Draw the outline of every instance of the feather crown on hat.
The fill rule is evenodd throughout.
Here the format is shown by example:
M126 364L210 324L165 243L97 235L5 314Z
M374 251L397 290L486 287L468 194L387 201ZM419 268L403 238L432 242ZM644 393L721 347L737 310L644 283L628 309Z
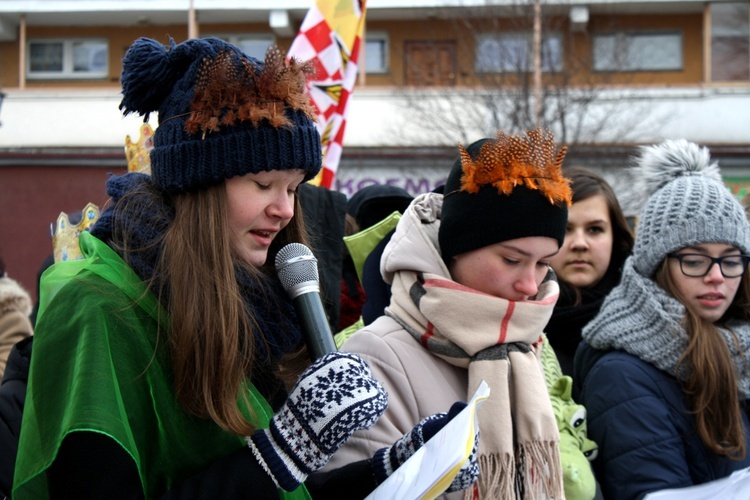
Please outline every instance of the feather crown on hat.
M196 78L195 91L190 107L190 115L185 125L188 132L215 132L223 125L230 126L239 121L249 121L255 126L265 119L274 127L293 125L285 113L286 107L304 112L311 120L315 120L316 113L306 92L306 78L313 70L313 66L292 58L288 63L278 47L272 46L267 50L264 64L260 68L254 59L237 57L236 53L224 49L216 57L204 56Z
M193 88L178 91L192 91L189 111L178 116L189 115L184 127L191 133L217 131L223 126L231 126L240 121L247 121L257 127L264 119L273 127L293 125L286 115L288 109L299 111L314 121L317 113L306 91L306 82L315 69L310 62L302 62L294 58L287 61L278 47L271 46L266 53L264 63L246 55L222 40L213 38L187 40L177 46L172 39L169 46L165 46L152 39L140 38L131 47L123 60L123 73L122 77L123 97L120 108L125 115L134 112L142 114L147 121L149 112L160 111L171 94L178 95L177 84L198 63L194 79L189 82ZM159 116L161 123L177 116Z
M530 130L519 136L508 135L501 131L497 135L495 141L487 141L481 148L477 156L473 158L463 146L459 145L463 173L460 190L476 194L482 186L491 185L504 195L509 195L516 186L523 185L530 189L538 190L554 204L563 202L570 207L572 199L572 192L568 180L561 174L561 167L567 148L563 146L556 154L553 136L549 131Z
M696 144L683 139L667 140L659 144L651 146L644 146L640 148L640 155L638 159L639 179L643 186L643 192L649 196L671 181L681 177L700 176L722 182L722 178L717 162L711 162L709 150Z

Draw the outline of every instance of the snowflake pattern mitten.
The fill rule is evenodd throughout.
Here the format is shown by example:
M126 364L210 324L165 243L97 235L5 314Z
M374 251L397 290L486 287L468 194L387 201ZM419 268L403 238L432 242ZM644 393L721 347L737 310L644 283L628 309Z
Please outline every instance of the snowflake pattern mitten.
M359 356L350 353L333 352L315 361L302 375L290 393L284 405L272 418L268 429L259 430L245 438L255 457L278 486L286 491L292 491L305 481L309 474L323 467L335 453L355 431L371 427L387 408L387 393L380 383L372 377L369 367Z

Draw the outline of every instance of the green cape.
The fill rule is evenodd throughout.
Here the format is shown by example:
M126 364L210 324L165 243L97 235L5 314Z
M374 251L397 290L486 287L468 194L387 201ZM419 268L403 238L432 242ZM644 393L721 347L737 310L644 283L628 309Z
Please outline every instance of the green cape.
M213 461L246 445L242 438L224 431L212 421L191 416L183 411L173 392L172 373L166 347L169 316L142 281L111 248L87 232L82 232L79 242L84 259L55 264L44 273L40 293L40 304L14 480L13 499L46 499L48 495L45 472L53 462L65 435L78 431L99 432L112 438L131 456L137 467L146 498L156 497L207 467ZM249 396L253 423L260 428L267 427L273 410L248 380ZM311 498L302 486L290 494L279 490L280 498Z

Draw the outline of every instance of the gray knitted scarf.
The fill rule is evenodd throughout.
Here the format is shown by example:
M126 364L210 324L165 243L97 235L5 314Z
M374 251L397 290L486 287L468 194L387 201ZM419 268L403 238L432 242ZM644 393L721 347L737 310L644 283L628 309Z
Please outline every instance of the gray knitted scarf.
M625 263L620 284L607 296L598 315L582 331L582 338L593 347L600 350L622 350L683 381L687 379L687 368L683 363L678 371L677 362L688 346L688 336L682 324L686 311L684 305L667 293L652 280L644 277L634 269L632 256ZM742 352L738 351L731 334L726 328L718 328L729 348L738 379L738 392L746 398L750 398L750 374L747 369L750 364L750 325L747 321L731 320L727 324L739 339Z

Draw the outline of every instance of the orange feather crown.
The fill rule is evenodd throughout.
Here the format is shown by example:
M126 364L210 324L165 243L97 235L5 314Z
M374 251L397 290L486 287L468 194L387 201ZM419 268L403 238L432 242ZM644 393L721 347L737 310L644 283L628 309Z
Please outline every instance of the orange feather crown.
M572 202L572 192L568 179L562 176L561 168L567 149L563 146L556 154L553 136L549 131L530 130L519 136L510 136L501 131L497 133L496 141L488 141L482 145L476 159L472 158L463 146L459 145L460 157L463 173L460 190L473 194L477 193L482 186L491 185L504 195L510 195L516 186L523 185L530 189L538 190L554 204L564 203L569 207Z

